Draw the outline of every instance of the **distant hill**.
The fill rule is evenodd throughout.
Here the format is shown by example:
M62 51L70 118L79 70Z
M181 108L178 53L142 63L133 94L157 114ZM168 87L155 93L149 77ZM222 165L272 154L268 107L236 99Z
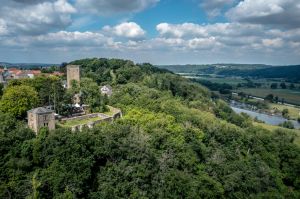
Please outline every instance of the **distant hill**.
M27 69L34 68L47 67L54 66L58 66L61 64L53 64L37 63L14 63L0 62L0 67L6 67L11 68L13 67Z
M257 64L207 64L205 65L158 65L157 67L166 69L171 71L175 73L186 73L205 74L216 74L223 71L234 70L247 70L262 69L271 67L273 67L269 65Z
M171 65L157 66L171 71L175 73L184 73L203 74L207 74L207 75L211 74L227 76L255 77L262 78L283 78L296 80L300 80L300 65L282 66L275 66L255 64L214 64L210 65Z
M231 76L235 76L250 77L269 78L284 78L289 79L300 80L300 65L295 65L291 66L282 66L265 68L261 69L249 70L243 70L239 69L231 70L225 70L218 73L216 73L220 75Z

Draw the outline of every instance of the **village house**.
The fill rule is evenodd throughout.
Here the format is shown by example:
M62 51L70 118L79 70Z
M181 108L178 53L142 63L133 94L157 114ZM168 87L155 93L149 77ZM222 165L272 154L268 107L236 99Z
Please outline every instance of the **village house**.
M112 91L112 87L108 85L104 85L106 86L102 86L100 89L101 93L104 95L111 96L113 92Z

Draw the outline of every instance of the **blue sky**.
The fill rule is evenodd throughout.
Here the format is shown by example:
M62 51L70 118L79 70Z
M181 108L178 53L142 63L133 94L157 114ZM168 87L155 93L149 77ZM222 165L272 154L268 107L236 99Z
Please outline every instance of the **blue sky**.
M89 57L101 57L130 59L136 62L150 62L154 64L193 64L216 63L261 63L277 65L300 63L300 0L294 0L109 0L0 0L0 61L13 62L20 62L59 63Z

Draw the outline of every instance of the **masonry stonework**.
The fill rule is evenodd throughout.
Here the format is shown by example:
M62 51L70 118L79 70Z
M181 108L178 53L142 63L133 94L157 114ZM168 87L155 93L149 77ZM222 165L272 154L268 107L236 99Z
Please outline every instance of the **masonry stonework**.
M72 85L72 81L74 80L78 82L79 85L80 81L80 66L78 65L67 65L67 88L70 89Z
M39 108L33 109L27 112L28 116L28 125L37 135L38 133L38 131L43 127L45 127L49 129L50 130L54 130L55 128L55 118L54 111L41 107Z

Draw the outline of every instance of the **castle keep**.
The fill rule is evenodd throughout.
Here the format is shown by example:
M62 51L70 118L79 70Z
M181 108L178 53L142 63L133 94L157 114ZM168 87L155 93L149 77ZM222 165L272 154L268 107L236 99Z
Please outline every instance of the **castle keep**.
M51 110L46 108L40 107L39 108L33 109L27 112L28 116L28 126L37 134L40 129L40 128L45 127L49 129L50 130L54 130L55 128L55 118L54 111Z
M72 85L72 81L74 80L78 82L79 85L80 81L80 66L78 65L67 65L67 88L70 89Z

